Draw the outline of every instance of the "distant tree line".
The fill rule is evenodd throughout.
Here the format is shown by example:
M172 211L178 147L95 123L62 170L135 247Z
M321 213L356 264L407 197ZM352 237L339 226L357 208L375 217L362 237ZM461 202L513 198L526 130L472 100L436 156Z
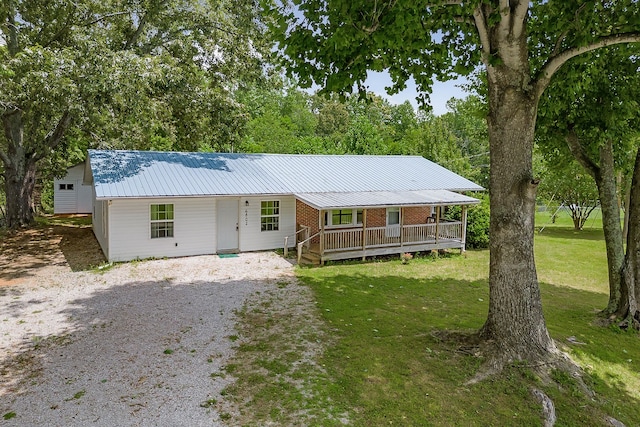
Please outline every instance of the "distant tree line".
M329 97L305 92L291 85L273 85L267 88L252 88L239 94L238 99L247 109L248 117L243 136L234 150L248 152L317 154L419 155L438 163L484 186L488 185L488 164L489 160L487 128L483 113L483 106L478 97L471 96L463 100L451 99L448 104L449 111L441 116L415 109L407 100L404 104L394 105L374 94L369 94L365 100L356 95L348 96L342 100L336 96Z

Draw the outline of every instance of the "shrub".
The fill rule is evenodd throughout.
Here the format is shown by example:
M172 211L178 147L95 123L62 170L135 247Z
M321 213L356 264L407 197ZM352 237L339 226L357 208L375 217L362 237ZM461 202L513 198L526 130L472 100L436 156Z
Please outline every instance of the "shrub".
M487 248L489 245L489 221L490 217L489 198L487 195L473 195L481 200L480 204L469 207L468 212L466 235L466 244L468 248ZM454 206L447 209L445 217L451 220L461 220L461 206Z

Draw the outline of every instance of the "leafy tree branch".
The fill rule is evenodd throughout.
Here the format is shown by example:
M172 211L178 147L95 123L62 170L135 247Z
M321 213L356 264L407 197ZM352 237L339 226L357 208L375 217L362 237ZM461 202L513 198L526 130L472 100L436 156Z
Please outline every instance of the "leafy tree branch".
M564 64L571 59L580 55L605 47L619 44L634 43L640 43L640 33L628 33L624 34L617 34L603 37L596 41L587 45L568 49L550 58L541 69L536 84L536 92L539 97L547 87L552 77L560 68Z

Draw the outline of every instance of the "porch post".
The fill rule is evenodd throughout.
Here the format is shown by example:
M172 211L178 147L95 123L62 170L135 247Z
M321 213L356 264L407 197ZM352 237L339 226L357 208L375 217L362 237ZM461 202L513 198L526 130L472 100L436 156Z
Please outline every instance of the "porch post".
M402 248L403 244L403 236L404 214L404 206L403 208L401 205L399 215L400 213L400 245Z
M462 243L461 250L461 254L463 254L466 250L466 239L467 217L467 205L462 205L461 209L462 213L461 222L462 220L462 234L461 239Z
M363 209L362 226L362 231L363 235L362 240L362 248L363 252L362 257L362 261L366 261L366 257L367 235L366 229L367 225L367 209Z
M321 260L324 254L324 234L325 226L324 215L324 211L320 210L319 209L320 215L320 230L319 239L320 237L319 247Z
M441 206L437 206L435 207L436 211L436 216L435 233L435 237L436 245L438 245L439 241L439 230L440 216L440 212Z

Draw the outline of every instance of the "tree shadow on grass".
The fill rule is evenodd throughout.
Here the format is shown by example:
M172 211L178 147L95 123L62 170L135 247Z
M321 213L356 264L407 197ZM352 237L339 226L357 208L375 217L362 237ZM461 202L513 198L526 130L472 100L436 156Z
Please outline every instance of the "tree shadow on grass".
M72 271L83 271L90 270L106 262L106 259L93 232L91 226L76 227L70 226L64 226L54 226L54 232L62 237L60 242L59 247L63 254L65 259Z
M266 280L195 281L187 283L177 283L169 278L162 280L138 281L97 289L87 296L68 303L49 315L47 324L39 321L40 309L54 303L45 300L23 310L20 320L34 327L26 329L22 344L16 353L1 357L0 413L15 412L17 425L42 425L59 426L96 424L107 425L215 425L219 418L212 405L220 396L220 391L232 380L224 376L223 367L234 343L228 337L234 333L234 313L256 289L268 290L272 285Z
M601 326L599 312L607 305L608 297L607 293L599 293L548 284L541 284L543 305L549 331L563 349L569 353L591 377L593 381L592 386L598 394L604 394L602 390L614 390L627 400L637 402L640 398L640 357L640 342L637 331L624 331L613 326L607 327ZM630 420L640 420L640 412L636 403L636 417ZM607 391L606 396L612 396Z
M58 248L61 237L56 235L51 227L36 227L28 230L20 230L7 234L0 244L0 283L5 282L11 283L11 281L31 276L36 269L54 265L63 265L65 261Z
M606 303L606 295L545 284L541 286L547 323L551 334L564 349L572 354L590 376L586 382L596 390L596 401L580 392L579 385L570 378L565 381L560 373L554 384L539 384L525 366L510 368L498 376L469 387L462 387L475 373L482 362L467 345L465 338L473 335L486 319L488 300L487 281L466 281L444 276L421 278L379 274L343 274L320 270L316 276L310 271L303 279L315 292L322 315L332 326L341 343L324 362L338 378L351 378L340 387L345 396L333 395L333 399L362 409L360 423L374 425L388 419L407 417L407 424L426 422L436 425L460 425L472 422L471 415L483 425L526 424L540 422L541 409L536 403L522 404L531 401L530 387L541 387L557 401L559 420L565 424L604 423L606 416L612 416L630 425L640 418L637 380L640 374L640 362L623 359L622 354L640 354L640 343L636 335L627 335L612 348L609 342L616 333L593 324L596 309ZM420 401L430 403L408 415L408 407L418 407ZM429 399L408 399L407 395L423 396L427 392ZM379 407L388 407L388 414L376 414ZM569 336L586 345L570 344ZM590 354L590 358L575 356L582 353ZM520 418L512 418L516 412Z
M572 227L554 227L546 227L542 232L538 232L540 228L537 228L536 236L543 236L548 238L561 239L572 239L587 240L600 241L604 240L604 236L602 228L590 228L586 227L581 230L576 230Z

